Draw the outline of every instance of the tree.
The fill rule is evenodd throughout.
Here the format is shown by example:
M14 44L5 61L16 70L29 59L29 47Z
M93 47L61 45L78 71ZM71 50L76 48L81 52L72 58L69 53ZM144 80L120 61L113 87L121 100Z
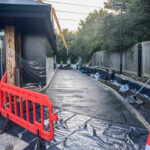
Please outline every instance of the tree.
M69 51L69 55L67 57L67 51L62 40L61 36L56 32L57 46L58 52L57 59L57 63L60 63L60 61L64 61L62 62L66 63L68 58L70 58L72 63L75 63L76 58L77 60L76 54L73 47L73 44L72 44L74 40L75 34L74 32L67 30L69 29L65 29L61 32L63 32L66 42L68 46Z
M98 11L95 10L94 12L89 14L85 20L81 20L79 26L78 31L76 32L72 32L67 30L67 29L63 31L67 42L69 46L70 56L73 62L73 60L79 58L77 57L82 57L82 58L84 62L88 62L91 58L92 54L97 51L103 50L107 50L110 51L119 50L119 44L120 20L119 9L118 7L114 7L114 2L119 1L117 0L108 0L105 4L106 9L111 9L116 11L116 13L108 13L108 11L103 9ZM122 30L123 36L123 48L125 49L138 42L146 41L150 40L150 16L149 18L150 10L150 0L120 0L118 0L124 2L123 13L123 26ZM60 50L65 51L66 51L63 45L61 38L57 34L58 42L58 46ZM58 55L60 56L60 54L62 59L67 58L66 53L62 52Z

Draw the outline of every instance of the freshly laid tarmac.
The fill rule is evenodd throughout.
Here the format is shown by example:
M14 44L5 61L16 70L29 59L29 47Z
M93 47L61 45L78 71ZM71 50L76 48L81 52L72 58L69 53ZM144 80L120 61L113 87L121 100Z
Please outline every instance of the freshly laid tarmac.
M52 102L54 106L55 107L67 110L73 112L79 113L90 116L102 119L125 124L133 126L142 127L144 126L135 118L135 117L125 106L118 97L116 97L114 93L105 87L104 86L95 84L95 83L79 73L75 71L71 70L58 70L50 86L45 93L46 94L48 95Z
M117 96L104 86L96 84L91 80L83 76L79 73L75 71L71 70L58 70L49 88L44 92L49 96L54 106L54 110L56 114L57 112L59 118L58 122L54 124L55 130L55 136L53 140L49 142L45 141L43 143L43 150L108 150L144 150L148 136L148 132L143 126L129 110L123 104ZM27 150L33 150L36 142L37 136L17 125L13 125L9 130L0 136L0 150L20 150L24 149ZM4 122L4 118L0 114L0 129L1 131ZM48 120L45 116L45 126L48 127ZM40 114L40 110L37 107L38 113L36 114ZM48 116L46 111L44 115ZM38 115L37 118L41 118Z

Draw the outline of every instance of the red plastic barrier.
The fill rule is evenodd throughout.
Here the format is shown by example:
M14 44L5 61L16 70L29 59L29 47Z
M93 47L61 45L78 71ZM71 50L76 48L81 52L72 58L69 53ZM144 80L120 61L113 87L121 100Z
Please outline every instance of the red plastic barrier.
M53 107L51 102L47 96L43 94L35 92L25 89L21 88L11 85L7 84L7 74L6 72L2 79L0 85L0 111L2 115L12 121L39 136L44 139L48 141L49 141L54 137L54 133L53 122L54 120L56 122L58 119L57 115L53 113ZM49 131L46 130L44 126L44 108L47 107L49 112ZM36 108L37 103L40 107L41 115L40 122L37 121ZM24 115L23 104L24 102L26 105L26 109L25 114L26 112L26 119L24 119ZM32 107L32 111L30 107L29 109L29 103L31 103L33 107ZM31 123L30 118L33 118L33 120ZM32 112L34 113L30 114L31 110ZM19 110L18 107L18 102L19 104Z
M150 131L149 133L146 146L145 149L146 150L150 150Z

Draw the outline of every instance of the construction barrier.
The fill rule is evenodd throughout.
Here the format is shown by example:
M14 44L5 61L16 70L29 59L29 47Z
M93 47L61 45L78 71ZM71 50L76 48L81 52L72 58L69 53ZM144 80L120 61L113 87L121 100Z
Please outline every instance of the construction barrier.
M53 107L51 102L47 96L43 94L35 92L15 86L7 84L7 73L5 73L0 83L0 113L6 118L7 118L12 121L21 126L37 135L46 140L49 141L54 137L54 133L53 122L54 120L56 122L58 119L57 115L53 113ZM45 108L49 113L48 119L49 121L49 127L45 129L44 120L44 112ZM37 112L36 108L37 104L40 108L40 118L37 118ZM24 111L23 107L25 103L25 111Z
M150 131L149 134L146 146L145 150L150 150Z

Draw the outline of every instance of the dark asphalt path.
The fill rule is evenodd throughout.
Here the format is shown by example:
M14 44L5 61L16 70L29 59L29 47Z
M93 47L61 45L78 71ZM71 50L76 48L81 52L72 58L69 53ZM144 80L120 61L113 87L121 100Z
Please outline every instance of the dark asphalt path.
M62 108L66 110L68 110L72 112L75 112L95 117L102 119L125 124L133 126L142 127L144 127L127 108L122 103L115 95L115 94L108 89L100 85L98 85L93 81L89 80L88 78L84 76L80 73L72 70L58 70L48 90L44 93L48 95L52 102L54 106L55 107Z

